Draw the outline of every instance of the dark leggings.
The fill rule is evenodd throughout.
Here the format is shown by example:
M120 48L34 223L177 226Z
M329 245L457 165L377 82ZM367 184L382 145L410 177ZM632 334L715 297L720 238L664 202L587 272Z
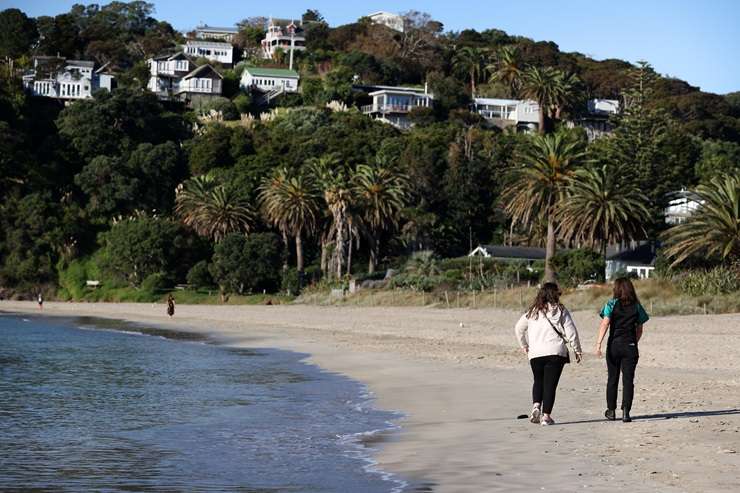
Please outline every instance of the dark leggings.
M550 355L531 359L530 363L534 377L534 381L532 391L532 397L533 403L540 402L542 406L541 411L546 414L550 414L555 401L556 389L564 366L566 362L566 358L558 355Z
M607 390L606 388L607 407L612 410L616 409L617 396L620 374L621 370L623 380L622 409L629 412L631 410L634 392L634 376L639 357L638 348L636 344L613 343L607 346L606 359L608 373Z

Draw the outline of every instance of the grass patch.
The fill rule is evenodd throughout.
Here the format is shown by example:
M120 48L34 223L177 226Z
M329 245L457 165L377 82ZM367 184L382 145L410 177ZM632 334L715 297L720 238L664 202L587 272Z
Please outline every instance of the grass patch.
M333 296L328 289L315 290L305 293L296 299L297 303L317 305L358 306L428 306L442 308L498 308L516 310L522 310L529 306L538 288L524 286L506 289L475 291L441 291L425 292L406 289L363 289L356 293L342 297ZM636 290L645 309L653 316L703 314L734 313L740 312L740 296L738 292L711 296L691 296L681 292L672 282L659 279L635 280ZM589 311L598 312L606 301L612 297L612 286L608 284L601 284L584 290L570 289L564 291L563 301L570 311Z

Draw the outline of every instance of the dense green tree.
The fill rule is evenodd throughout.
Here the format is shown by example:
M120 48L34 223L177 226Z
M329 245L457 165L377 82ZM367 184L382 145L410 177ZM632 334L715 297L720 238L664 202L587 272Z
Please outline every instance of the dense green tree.
M495 62L487 66L486 69L490 74L490 82L500 82L506 85L508 89L508 96L513 98L518 94L523 70L516 48L512 46L507 46L497 50Z
M0 12L0 57L13 59L28 53L32 45L38 37L38 33L35 21L27 17L25 13L18 9L7 9Z
M165 219L142 215L135 217L125 218L113 224L110 230L102 235L100 240L104 253L104 269L114 276L133 286L140 286L144 279L153 274L161 274L172 281L178 268L177 264L181 261L181 250L177 248L179 236L184 235L178 223Z
M453 68L459 72L466 74L469 77L471 89L471 98L474 98L476 94L476 83L484 69L485 59L484 53L481 49L465 46L456 51L452 59Z
M272 293L279 287L281 266L280 242L276 235L269 233L255 233L248 238L242 234L236 233L230 233L217 245L209 268L214 280L219 286L223 298L232 293L243 294L249 292L258 292L264 290Z

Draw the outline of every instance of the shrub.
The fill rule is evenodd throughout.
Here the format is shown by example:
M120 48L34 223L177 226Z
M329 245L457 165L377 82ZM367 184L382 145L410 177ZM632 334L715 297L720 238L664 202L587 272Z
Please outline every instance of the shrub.
M171 286L171 280L169 280L165 274L161 272L156 272L158 273L153 273L147 276L143 281L140 288L142 291L153 294L161 293Z
M687 294L694 296L717 295L732 293L740 290L740 269L737 267L718 266L712 269L704 271L693 271L677 276L680 289Z
M577 249L575 250L563 251L559 252L553 257L552 261L558 276L558 281L565 286L575 286L587 280L592 280L603 281L604 277L605 263L603 257L598 253L589 249Z
M188 271L186 279L188 284L195 288L203 288L213 286L214 282L210 272L209 271L209 264L205 259L198 262Z
M251 97L246 94L242 93L233 98L233 102L238 112L244 114L250 112L252 102Z
M285 292L290 295L295 295L299 293L301 288L299 280L298 272L296 268L290 268L286 270L283 270L282 274L281 285L281 290Z

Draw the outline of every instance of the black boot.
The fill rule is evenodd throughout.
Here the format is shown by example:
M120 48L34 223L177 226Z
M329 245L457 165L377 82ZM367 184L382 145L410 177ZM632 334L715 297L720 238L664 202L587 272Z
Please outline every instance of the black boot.
M622 421L626 423L632 422L632 420L630 416L629 410L623 410L623 414Z
M611 409L607 409L604 414L607 420L612 421L613 421L616 419L615 410Z

